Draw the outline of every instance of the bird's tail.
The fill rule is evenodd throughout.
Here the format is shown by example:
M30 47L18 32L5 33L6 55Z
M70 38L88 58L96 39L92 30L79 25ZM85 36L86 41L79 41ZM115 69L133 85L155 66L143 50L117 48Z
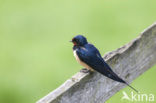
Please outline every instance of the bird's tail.
M125 84L136 92L139 93L139 91L130 85L124 80L117 76L119 82L124 83Z
M113 72L109 66L105 63L104 67L106 68L102 69L97 69L97 71L109 78L116 81L126 84L128 86L136 92L139 93L138 90L137 90L133 87L130 85L116 74L116 73Z
M116 74L112 71L109 71L110 76L109 77L110 78L114 80L125 84L135 91L135 92L139 93L139 91L137 90L126 82L126 81L121 78ZM108 75L106 76L108 77Z
M140 92L133 87L127 83L126 82L124 83L136 92L138 93Z

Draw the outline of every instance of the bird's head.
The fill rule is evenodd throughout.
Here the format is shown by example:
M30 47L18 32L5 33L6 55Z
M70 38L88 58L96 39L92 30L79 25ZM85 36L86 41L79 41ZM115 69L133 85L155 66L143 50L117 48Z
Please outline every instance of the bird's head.
M75 45L79 46L83 46L88 43L86 38L85 37L81 35L78 35L74 37L71 42Z

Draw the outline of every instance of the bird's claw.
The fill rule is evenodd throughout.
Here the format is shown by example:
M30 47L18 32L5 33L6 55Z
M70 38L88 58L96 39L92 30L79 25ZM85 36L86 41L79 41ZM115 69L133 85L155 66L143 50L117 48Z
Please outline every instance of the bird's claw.
M87 73L89 73L91 71L85 68L84 68L80 70L80 72Z

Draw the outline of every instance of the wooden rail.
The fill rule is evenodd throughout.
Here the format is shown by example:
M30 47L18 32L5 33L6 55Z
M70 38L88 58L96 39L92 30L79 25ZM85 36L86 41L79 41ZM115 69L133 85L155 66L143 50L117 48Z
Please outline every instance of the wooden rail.
M121 89L125 87L125 85L111 80L96 72L91 74L78 72L78 73L74 75L71 79L68 80L58 88L39 100L37 103L103 103ZM127 44L120 48L105 55L104 58L106 61L113 69L117 74L128 82L130 83L131 82L140 75L155 64L156 64L156 23L155 23L149 27L143 32L141 33L139 37Z

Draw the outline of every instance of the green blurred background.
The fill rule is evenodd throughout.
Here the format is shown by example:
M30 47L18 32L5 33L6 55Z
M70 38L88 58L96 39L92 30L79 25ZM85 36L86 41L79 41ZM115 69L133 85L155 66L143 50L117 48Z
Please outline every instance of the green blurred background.
M156 0L0 0L0 103L33 103L50 92L56 88L82 68L76 61L73 56L72 49L72 44L68 42L74 36L78 34L84 34L88 39L92 43L99 49L103 56L106 52L114 50L123 45L127 43L138 36L143 30L156 21ZM151 93L156 94L155 67L153 67L133 82L132 85L141 91L145 93ZM129 101L121 101L122 91L131 92L130 88L125 88L106 102L108 103L126 103Z

